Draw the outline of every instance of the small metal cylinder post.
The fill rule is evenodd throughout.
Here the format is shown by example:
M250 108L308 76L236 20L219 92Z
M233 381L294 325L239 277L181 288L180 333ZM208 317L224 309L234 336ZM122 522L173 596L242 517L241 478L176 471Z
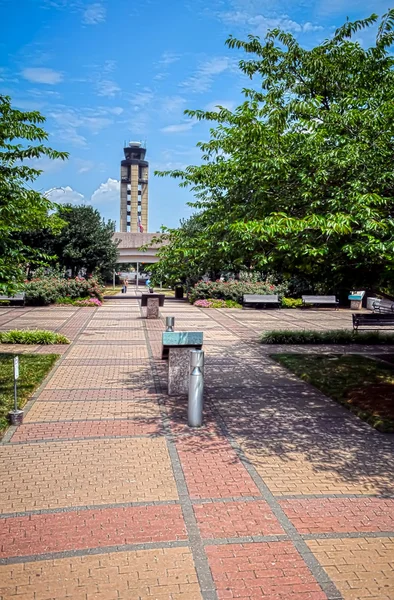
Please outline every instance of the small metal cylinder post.
M166 316L166 331L169 332L173 332L174 330L175 317L168 316L167 318Z
M191 356L191 371L189 383L188 410L188 423L190 427L198 427L202 426L203 420L203 401L204 379L202 371L204 364L204 352L200 350L192 350L190 354Z

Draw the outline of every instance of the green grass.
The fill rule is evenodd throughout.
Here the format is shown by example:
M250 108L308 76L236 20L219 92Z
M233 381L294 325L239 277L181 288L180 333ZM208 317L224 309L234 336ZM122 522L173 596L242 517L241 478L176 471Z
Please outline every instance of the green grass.
M394 334L390 334L373 331L357 332L346 330L337 330L321 331L303 330L297 331L279 330L277 331L269 331L262 334L261 339L261 343L266 344L363 344L367 345L386 344L394 344Z
M57 354L39 355L23 354L19 356L19 368L20 376L18 380L18 407L22 408L49 372L59 357ZM8 412L13 409L14 398L13 383L13 360L15 355L7 353L0 354L0 436L8 424Z
M394 370L393 366L360 355L349 355L285 354L272 354L274 359L302 379L311 384L333 399L345 406L362 419L380 431L389 432L394 432Z
M4 332L0 332L0 343L7 344L30 344L35 345L64 344L69 344L70 342L66 336L51 331L41 330L12 330Z

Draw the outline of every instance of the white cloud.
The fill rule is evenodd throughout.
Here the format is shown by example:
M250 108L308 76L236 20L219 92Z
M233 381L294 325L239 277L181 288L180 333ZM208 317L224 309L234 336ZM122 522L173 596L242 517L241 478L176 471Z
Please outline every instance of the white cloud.
M97 85L98 95L105 97L113 97L121 91L121 89L116 82L108 79L98 80Z
M187 131L192 129L193 127L197 122L198 121L194 121L190 120L190 121L180 124L176 124L168 126L165 127L160 129L161 132L166 133L179 133Z
M52 85L60 83L63 79L62 73L49 68L32 67L23 69L21 73L22 77L27 80L34 83L39 83Z
M210 102L210 103L206 105L205 109L206 111L215 112L219 112L219 106L227 109L232 112L235 108L237 104L235 101L231 100L222 100L220 101Z
M300 23L292 19L286 15L268 17L261 14L250 14L249 12L237 11L232 12L219 13L220 20L229 25L234 25L247 27L249 32L259 36L264 36L269 29L280 28L286 31L296 33L306 33L321 30L324 28L310 22Z
M94 168L95 164L93 161L81 159L76 159L75 162L77 166L79 175L80 174L84 174L83 173L91 171Z
M48 198L53 202L61 204L79 204L84 203L85 199L84 195L74 190L69 186L64 186L66 187L52 188L46 191L44 195Z
M84 11L82 19L83 23L90 25L95 25L105 21L106 17L106 8L102 4L98 3L93 3L95 4L88 5L85 11Z
M125 110L121 107L118 106L114 107L110 107L105 110L110 114L117 115L117 116L123 113L124 111Z
M135 94L131 96L130 101L130 103L136 108L134 109L139 108L147 106L152 100L154 96L152 91L148 88L144 88L144 90Z
M176 62L180 60L181 55L169 52L164 52L161 57L157 64L159 64L165 67L169 66L171 64Z
M113 123L112 119L101 112L102 116L93 116L99 112L91 109L82 109L78 111L74 109L66 107L60 107L56 110L52 111L49 115L55 122L57 127L55 133L62 139L76 146L85 146L87 142L85 137L79 133L78 129L81 128L86 130L95 135Z
M183 110L186 103L186 99L177 95L172 96L164 97L162 101L161 110L166 113L172 114L173 113L179 112Z
M215 57L201 64L200 65L195 74L181 83L181 86L191 92L200 93L210 90L214 77L221 74L233 66L233 61L228 57Z
M95 190L91 197L91 202L96 205L119 203L120 185L120 181L112 178L108 178L107 182L100 184L99 188Z

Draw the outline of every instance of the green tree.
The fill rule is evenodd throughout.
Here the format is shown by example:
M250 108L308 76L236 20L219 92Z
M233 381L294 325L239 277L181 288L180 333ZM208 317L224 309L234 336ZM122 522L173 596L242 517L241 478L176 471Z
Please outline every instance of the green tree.
M118 254L117 245L112 240L115 229L115 222L110 220L106 221L102 219L99 211L88 205L73 206L69 203L58 207L57 214L60 219L66 223L65 227L54 237L51 246L53 254L57 257L57 263L66 269L71 269L73 275L77 275L81 270L86 270L87 274L95 273L104 278L111 276L116 264Z
M394 266L394 61L391 51L394 39L394 10L390 10L380 21L374 45L366 49L353 39L355 34L376 24L379 18L375 15L353 23L347 22L335 32L332 38L311 49L304 49L291 34L277 29L268 32L264 41L250 35L246 42L229 37L227 46L244 50L247 57L239 63L240 69L253 80L253 87L244 91L245 101L233 112L221 107L217 112L187 111L188 116L213 123L210 140L199 144L203 160L202 166L189 166L185 171L171 171L158 174L180 178L182 186L189 186L197 196L193 204L199 222L204 224L193 242L182 230L168 232L169 244L162 252L164 261L180 248L184 249L184 261L192 256L199 265L207 264L215 244L218 252L214 259L223 268L269 270L308 278L327 290L342 287L375 287L393 279Z
M57 206L41 194L30 187L42 171L24 162L46 156L52 159L65 159L68 155L64 152L58 152L44 145L49 136L39 125L46 120L39 112L23 112L12 108L10 97L0 95L0 292L13 293L23 280L27 264L31 259L45 261L47 257L38 249L34 249L23 241L22 233L31 229L47 228L58 229L62 223L56 218L49 216L49 212Z

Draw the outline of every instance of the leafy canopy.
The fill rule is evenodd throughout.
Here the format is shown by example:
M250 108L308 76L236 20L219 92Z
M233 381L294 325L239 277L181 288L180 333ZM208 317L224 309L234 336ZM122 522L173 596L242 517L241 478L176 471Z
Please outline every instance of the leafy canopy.
M187 262L200 277L211 264L216 269L257 269L302 276L329 289L341 286L350 288L381 285L392 279L394 267L394 83L392 47L394 39L394 10L390 10L379 22L374 46L365 49L353 38L357 32L377 25L378 18L375 14L364 20L346 23L336 31L332 38L311 49L304 49L292 35L280 29L270 30L263 41L251 35L245 42L231 37L227 40L228 47L242 50L247 54L238 67L253 80L250 88L243 90L245 101L233 112L221 107L216 111L186 110L189 117L214 123L209 141L198 144L202 152L202 165L157 174L180 179L180 185L190 187L195 194L192 239L187 227L164 232L170 243L161 250L163 272L177 260L181 274Z
M23 112L13 108L9 97L0 95L0 292L13 293L23 279L26 265L32 259L45 261L45 255L38 249L34 249L23 241L22 233L29 230L42 228L59 229L62 224L57 218L48 214L57 206L30 186L42 172L33 166L31 160L46 156L52 159L66 159L68 155L64 152L58 152L44 145L49 136L40 126L46 119L38 112Z
M115 230L115 222L110 220L106 221L101 216L98 210L88 205L73 206L69 203L58 207L57 212L58 217L67 224L59 233L50 237L49 244L52 254L56 255L58 264L66 269L70 269L75 276L82 270L86 271L90 276L93 272L104 277L110 275L115 267L118 255L117 246L113 241L112 237Z

